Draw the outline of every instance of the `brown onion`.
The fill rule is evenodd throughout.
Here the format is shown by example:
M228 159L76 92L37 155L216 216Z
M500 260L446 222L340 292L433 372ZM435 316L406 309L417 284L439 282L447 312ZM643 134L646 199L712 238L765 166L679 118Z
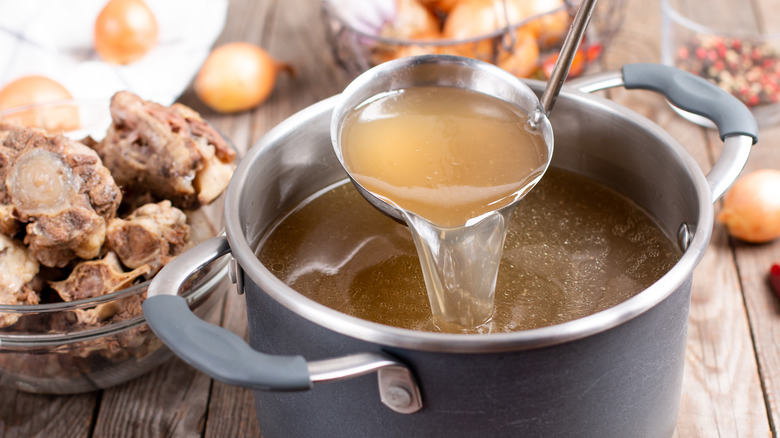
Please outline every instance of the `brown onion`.
M538 69L540 52L539 47L531 31L523 27L516 30L515 37L515 43L511 52L500 58L498 62L498 66L518 77L528 77Z
M740 178L725 195L722 209L716 219L725 224L728 230L729 234L741 240L754 243L762 243L771 241L780 237L780 171L773 169L762 169L750 173Z
M396 0L397 7L396 18L384 26L380 31L380 35L387 38L392 38L404 40L413 39L427 40L440 38L439 22L433 13L428 10L415 0Z
M445 39L456 40L470 39L491 34L506 28L508 24L518 23L525 18L525 10L520 0L466 0L457 3L445 20L442 35ZM456 54L490 60L494 51L494 42L488 37L476 43L448 47L448 50Z
M39 75L31 75L18 78L5 85L0 91L0 111L31 105L39 104L73 98L71 94L61 83L47 77ZM37 107L16 111L11 114L4 116L4 120L11 120L26 126L35 127L54 132L59 131L67 131L76 129L80 126L78 111L73 105L57 105L46 107Z
M223 45L213 50L202 66L194 82L194 89L198 97L207 105L218 112L231 113L251 109L266 100L273 90L277 76L280 70L292 70L289 65L277 63L265 50L252 44L244 42L236 42Z
M141 58L157 43L158 33L158 26L154 15L143 0L110 0L100 12L95 22L94 31L94 46L97 53L104 59L109 62L121 64L127 64Z

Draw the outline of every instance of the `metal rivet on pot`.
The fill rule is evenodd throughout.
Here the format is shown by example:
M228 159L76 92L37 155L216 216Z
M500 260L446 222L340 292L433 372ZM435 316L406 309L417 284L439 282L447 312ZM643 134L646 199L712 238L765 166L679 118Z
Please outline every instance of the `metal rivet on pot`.
M409 406L412 401L412 397L410 392L405 388L398 386L393 386L388 388L387 388L384 394L384 401L389 405L395 408L405 408Z
M391 409L398 413L409 414L419 411L422 407L421 394L414 378L408 368L404 366L388 366L378 370L378 379L380 398L381 402Z
M686 251L690 244L693 238L693 234L690 230L689 225L683 222L678 230L677 237L677 241L682 251Z
M236 260L235 259L231 257L229 261L228 275L229 279L232 284L236 284L237 282L236 264Z
M236 260L231 256L229 260L228 267L228 276L231 283L237 285L237 292L240 296L244 291L242 273L241 269Z

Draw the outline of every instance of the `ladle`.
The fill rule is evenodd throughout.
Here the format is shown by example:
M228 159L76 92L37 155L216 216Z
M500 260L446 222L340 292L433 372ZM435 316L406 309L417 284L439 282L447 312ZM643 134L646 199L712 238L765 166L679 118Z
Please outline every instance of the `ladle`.
M375 67L360 75L344 91L334 110L331 122L331 139L337 156L358 191L377 209L411 228L422 267L434 322L441 330L451 332L480 332L491 331L487 324L492 315L496 280L508 224L516 205L538 182L550 164L553 147L553 132L547 115L551 109L566 77L574 55L590 18L596 0L583 0L567 35L550 79L540 101L527 85L499 67L476 59L442 55L429 55L397 59ZM540 154L529 161L514 161L511 165L521 169L535 160L526 175L517 174L518 180L501 180L500 185L512 187L513 192L502 192L499 198L479 198L489 210L470 216L459 216L455 224L433 223L431 216L421 217L419 211L409 211L394 202L372 192L359 182L361 177L351 173L345 162L342 139L345 124L354 111L406 89L425 86L448 87L471 90L502 100L517 108L518 123L526 123L526 133L536 139L515 139L517 154ZM438 191L450 187L443 179L432 183L425 208L448 209L457 208L441 202L444 192ZM510 157L498 156L479 162L480 172L490 172L490 160L504 160ZM402 145L383 145L383 151L396 152L390 148L406 147ZM455 167L441 171L442 178L454 171ZM383 163L387 158L375 157L373 161ZM429 178L437 172L431 168ZM403 165L416 166L411 161ZM478 192L483 188L477 183Z
M331 121L331 139L336 153L343 166L340 135L343 123L352 110L374 96L396 89L424 85L452 86L470 89L500 98L516 105L531 115L531 123L534 128L541 130L548 148L548 166L552 153L552 132L547 119L570 69L572 62L589 22L597 0L582 0L564 40L561 50L550 77L540 99L524 84L515 77L490 64L468 58L445 55L423 55L390 61L368 70L356 78L343 92L340 101L335 107ZM357 189L374 207L402 224L406 223L402 213L398 208L368 191L349 176ZM518 196L513 205L523 197Z
M589 23L597 0L582 0L564 41L558 58L546 86L540 99L540 110L548 117L554 105L556 99L567 76L580 42Z

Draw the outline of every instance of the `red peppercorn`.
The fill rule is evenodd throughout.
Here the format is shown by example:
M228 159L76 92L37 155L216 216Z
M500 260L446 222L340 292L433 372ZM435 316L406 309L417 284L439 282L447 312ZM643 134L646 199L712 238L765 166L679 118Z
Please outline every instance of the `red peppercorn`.
M769 278L770 284L775 295L780 299L780 265L776 264L773 264L770 269Z
M677 52L678 67L708 79L725 90L733 94L748 105L759 105L780 100L780 54L774 47L761 43L754 43L737 39L698 35L693 37L688 45L678 47Z
M715 46L717 52L719 57L721 58L725 57L726 51L726 46L722 41L718 41Z

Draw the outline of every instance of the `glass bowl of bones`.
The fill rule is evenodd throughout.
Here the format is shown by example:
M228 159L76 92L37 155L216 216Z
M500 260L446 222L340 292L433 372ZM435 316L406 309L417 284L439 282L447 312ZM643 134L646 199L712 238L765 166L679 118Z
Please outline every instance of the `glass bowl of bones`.
M221 232L221 196L235 167L236 153L226 140L193 110L181 104L164 106L123 91L115 94L110 101L59 101L0 112L0 179L6 183L0 185L0 385L30 392L60 394L85 392L111 387L146 373L172 356L145 323L141 308L149 280L172 258L194 245ZM179 290L196 314L205 319L214 317L228 285L226 259L214 263Z

